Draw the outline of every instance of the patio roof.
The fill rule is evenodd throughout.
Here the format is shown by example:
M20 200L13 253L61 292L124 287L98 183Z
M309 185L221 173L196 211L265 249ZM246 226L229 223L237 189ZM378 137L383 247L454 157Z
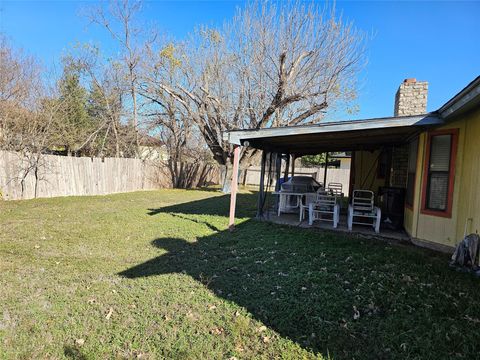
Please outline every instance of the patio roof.
M330 151L372 150L387 146L403 144L426 128L443 124L442 118L435 112L423 115L415 116L392 117L320 123L316 125L272 128L228 131L224 135L224 140L237 145L242 145L264 150L294 154L298 156Z

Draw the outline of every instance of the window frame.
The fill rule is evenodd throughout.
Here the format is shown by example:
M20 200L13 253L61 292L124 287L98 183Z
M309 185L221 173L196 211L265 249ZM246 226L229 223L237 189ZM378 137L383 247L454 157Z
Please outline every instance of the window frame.
M427 133L426 152L424 164L422 194L422 200L421 213L423 214L447 218L451 218L452 214L453 198L454 190L455 174L459 128L455 128L453 129L448 129L433 131ZM448 190L447 199L447 206L445 210L435 210L427 208L427 195L428 186L431 149L431 145L432 137L441 135L451 135L450 161L449 168Z
M413 198L412 196L412 201L411 205L408 201L407 194L408 185L409 187L408 181L410 173L409 168L407 171L407 187L405 191L405 205L408 209L413 210L413 208L415 201L415 193L417 182L418 173L417 169L420 149L420 140L419 136L416 136L409 144L410 147L411 143L416 142L417 144L416 148L415 167L415 174L412 186ZM410 157L409 160L410 162Z

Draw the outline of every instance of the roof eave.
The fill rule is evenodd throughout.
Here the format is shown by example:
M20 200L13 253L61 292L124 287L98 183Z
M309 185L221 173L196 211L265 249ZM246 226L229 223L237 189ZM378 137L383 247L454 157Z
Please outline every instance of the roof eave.
M470 83L440 108L438 112L444 119L448 120L456 118L459 115L471 109L480 107L480 75Z
M295 135L325 133L386 128L402 127L407 126L426 127L444 124L442 120L436 113L430 113L425 115L398 117L393 117L333 122L314 125L255 129L239 130L228 131L223 134L223 139L235 145L243 145L250 139L255 139L271 137L279 137Z

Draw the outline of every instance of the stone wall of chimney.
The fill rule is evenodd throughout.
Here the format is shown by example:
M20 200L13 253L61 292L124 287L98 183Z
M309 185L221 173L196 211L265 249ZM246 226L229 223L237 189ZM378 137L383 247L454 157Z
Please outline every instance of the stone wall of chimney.
M413 78L411 79L405 79L398 89L395 98L394 116L410 116L414 115L425 114L427 109L428 81L418 81Z

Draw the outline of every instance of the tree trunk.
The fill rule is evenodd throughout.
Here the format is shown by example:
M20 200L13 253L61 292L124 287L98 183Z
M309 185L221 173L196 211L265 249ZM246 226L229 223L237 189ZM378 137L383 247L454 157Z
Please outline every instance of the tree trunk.
M135 88L135 84L133 83L132 82L131 89L131 94L133 105L133 126L134 130L135 150L135 157L139 158L139 136L138 131L137 110L137 101Z
M37 198L38 192L38 185L39 179L38 172L38 168L36 165L34 172L35 179L34 190L34 198Z
M230 158L228 158L225 165L224 166L223 177L222 182L223 180L222 188L222 192L228 195L231 191L231 181L233 173L233 164L231 163Z

